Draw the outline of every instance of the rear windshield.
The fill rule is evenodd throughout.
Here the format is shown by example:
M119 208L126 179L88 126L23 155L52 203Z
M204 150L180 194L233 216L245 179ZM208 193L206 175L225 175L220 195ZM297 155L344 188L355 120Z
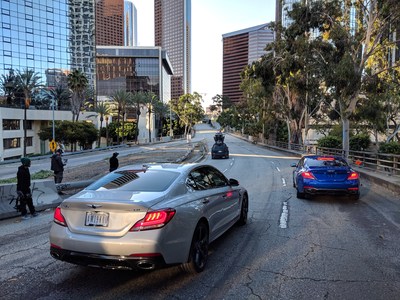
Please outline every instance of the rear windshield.
M87 187L86 190L111 189L115 190L128 191L158 192L165 191L174 181L179 176L179 172L152 170L128 170L124 171L116 171L105 176Z
M323 166L340 167L346 166L348 165L345 160L344 160L340 158L307 158L306 160L306 164L311 167L325 167Z

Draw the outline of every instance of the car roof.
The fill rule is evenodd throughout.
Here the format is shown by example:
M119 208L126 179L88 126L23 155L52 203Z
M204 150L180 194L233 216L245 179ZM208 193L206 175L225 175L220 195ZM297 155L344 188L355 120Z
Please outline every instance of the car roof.
M321 155L309 154L305 154L307 155L303 155L302 158L312 159L325 158L344 159L343 160L345 159L341 156L335 155Z
M198 163L179 164L175 163L149 163L147 164L137 164L125 166L118 169L118 171L144 169L150 170L171 171L176 171L174 172L184 173L188 171L197 167L204 166L210 167L214 168L215 167L209 165Z

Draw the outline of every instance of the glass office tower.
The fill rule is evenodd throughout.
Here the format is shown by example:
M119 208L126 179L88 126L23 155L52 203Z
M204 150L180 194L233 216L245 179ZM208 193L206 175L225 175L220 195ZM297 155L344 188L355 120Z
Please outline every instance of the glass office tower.
M171 61L174 72L171 82L172 96L173 99L179 98L182 95L191 92L191 0L154 0L155 22L155 46L159 46L166 50Z
M9 70L19 70L32 69L41 76L44 84L52 87L64 82L71 69L79 69L87 75L90 83L94 85L95 57L94 28L94 0L33 0L29 1L21 0L0 0L1 19L0 34L0 76L9 74Z

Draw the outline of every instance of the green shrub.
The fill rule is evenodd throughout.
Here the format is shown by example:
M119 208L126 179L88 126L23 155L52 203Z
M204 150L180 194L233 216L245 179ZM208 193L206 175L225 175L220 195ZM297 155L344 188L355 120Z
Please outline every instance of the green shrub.
M390 142L388 143L381 143L379 146L379 152L382 153L395 154L400 155L400 143L398 142Z
M364 151L369 147L371 142L369 136L370 135L364 134L360 134L350 137L349 142L349 144L350 150L357 151Z
M339 149L342 147L342 142L340 138L335 136L328 136L326 137L321 138L317 141L318 147L330 148Z

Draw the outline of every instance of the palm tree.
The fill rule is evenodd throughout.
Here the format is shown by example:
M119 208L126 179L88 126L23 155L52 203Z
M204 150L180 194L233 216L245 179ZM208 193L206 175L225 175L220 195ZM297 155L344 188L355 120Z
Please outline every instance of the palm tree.
M11 105L12 104L12 100L16 91L16 78L14 74L14 70L11 69L7 75L1 75L0 84L0 88L4 93L7 98L7 105Z
M66 108L70 102L71 98L71 94L69 90L65 88L61 85L59 85L55 88L51 88L47 90L44 92L48 95L47 96L52 102L54 106L54 109L60 110L62 108Z
M79 115L80 112L85 100L84 97L85 92L88 86L88 80L86 76L82 71L78 70L73 70L68 76L68 87L71 89L72 93L71 103L72 105L72 115L73 113L72 121L78 121Z
M120 121L120 117L122 117L122 139L124 136L124 130L126 109L132 98L132 93L128 92L124 90L118 90L112 94L111 99L113 100L117 107L117 122L119 127ZM119 145L119 134L117 134L117 142Z
M40 82L41 77L31 69L26 68L23 72L17 71L16 79L16 83L19 89L23 92L25 101L24 102L24 133L23 152L23 156L26 156L27 138L27 110L30 105L33 93L43 85Z
M99 141L99 145L100 147L101 138L102 124L104 120L104 117L108 116L110 114L111 110L111 108L109 104L103 101L100 101L95 108L95 112L97 112L100 116L100 124ZM108 142L107 140L107 144L108 146Z

